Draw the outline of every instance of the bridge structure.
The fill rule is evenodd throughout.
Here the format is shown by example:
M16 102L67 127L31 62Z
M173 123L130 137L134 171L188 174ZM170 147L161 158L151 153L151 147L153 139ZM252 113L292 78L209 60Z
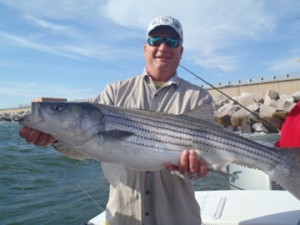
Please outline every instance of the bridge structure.
M291 95L296 92L300 91L300 74L288 74L284 75L278 76L273 76L269 78L262 77L255 79L250 79L246 81L242 81L228 82L225 84L221 84L213 85L215 88L207 86L207 87L203 86L212 96L214 98L223 94L218 91L219 90L222 92L231 97L236 97L241 95L241 93L257 93L262 95L266 95L265 94L267 90L272 90L277 92L281 95Z

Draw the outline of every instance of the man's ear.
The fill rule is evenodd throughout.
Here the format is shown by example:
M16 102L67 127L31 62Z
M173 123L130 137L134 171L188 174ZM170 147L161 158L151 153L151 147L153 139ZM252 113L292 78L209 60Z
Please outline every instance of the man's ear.
M144 56L146 54L147 48L147 44L145 44L144 47Z
M183 53L184 49L183 45L182 47L181 45L180 58L182 58Z

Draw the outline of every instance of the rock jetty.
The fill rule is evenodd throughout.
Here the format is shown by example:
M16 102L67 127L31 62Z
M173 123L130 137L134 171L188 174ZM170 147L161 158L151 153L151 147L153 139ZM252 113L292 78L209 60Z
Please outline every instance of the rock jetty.
M239 131L243 133L278 133L284 121L287 114L296 104L300 99L300 90L292 95L280 95L277 91L268 90L264 95L253 93L243 93L239 96L231 98L234 100L229 99L223 95L220 95L214 99L214 114L216 122L221 126L232 131ZM0 121L17 121L25 115L30 113L30 108L22 110L15 110L0 112Z
M214 99L215 105L215 111L214 111L216 122L223 127L235 131L240 131L243 133L258 133L262 132L267 133L278 133L284 121L287 114L296 104L300 99L300 90L292 95L280 95L277 91L268 90L264 95L253 93L242 93L240 96L232 98L234 100L230 100L224 96L221 95ZM244 109L242 106L243 106L249 110Z
M14 110L2 112L0 112L0 121L8 121L15 122L19 121L19 119L25 116L25 115L30 113L30 109L26 110Z

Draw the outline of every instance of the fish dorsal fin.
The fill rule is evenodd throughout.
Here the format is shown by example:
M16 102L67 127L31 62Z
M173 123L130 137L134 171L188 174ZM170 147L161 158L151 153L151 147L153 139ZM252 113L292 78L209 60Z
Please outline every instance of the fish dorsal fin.
M128 138L130 136L134 135L134 133L128 131L116 130L109 130L107 131L100 132L97 134L104 136L105 138L114 139L121 139Z
M209 121L214 122L214 118L212 106L208 105L209 104L203 104L205 105L198 106L193 109L187 113L184 113L184 115L200 119L207 121Z

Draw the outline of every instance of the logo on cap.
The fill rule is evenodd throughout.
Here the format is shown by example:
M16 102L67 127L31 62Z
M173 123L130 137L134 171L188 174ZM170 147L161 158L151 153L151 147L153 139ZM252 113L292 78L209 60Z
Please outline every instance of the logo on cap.
M147 35L157 27L160 26L168 26L172 28L178 35L181 39L182 41L183 39L183 32L182 27L179 21L176 19L170 16L160 16L162 17L158 17L151 21L148 27L147 31Z

